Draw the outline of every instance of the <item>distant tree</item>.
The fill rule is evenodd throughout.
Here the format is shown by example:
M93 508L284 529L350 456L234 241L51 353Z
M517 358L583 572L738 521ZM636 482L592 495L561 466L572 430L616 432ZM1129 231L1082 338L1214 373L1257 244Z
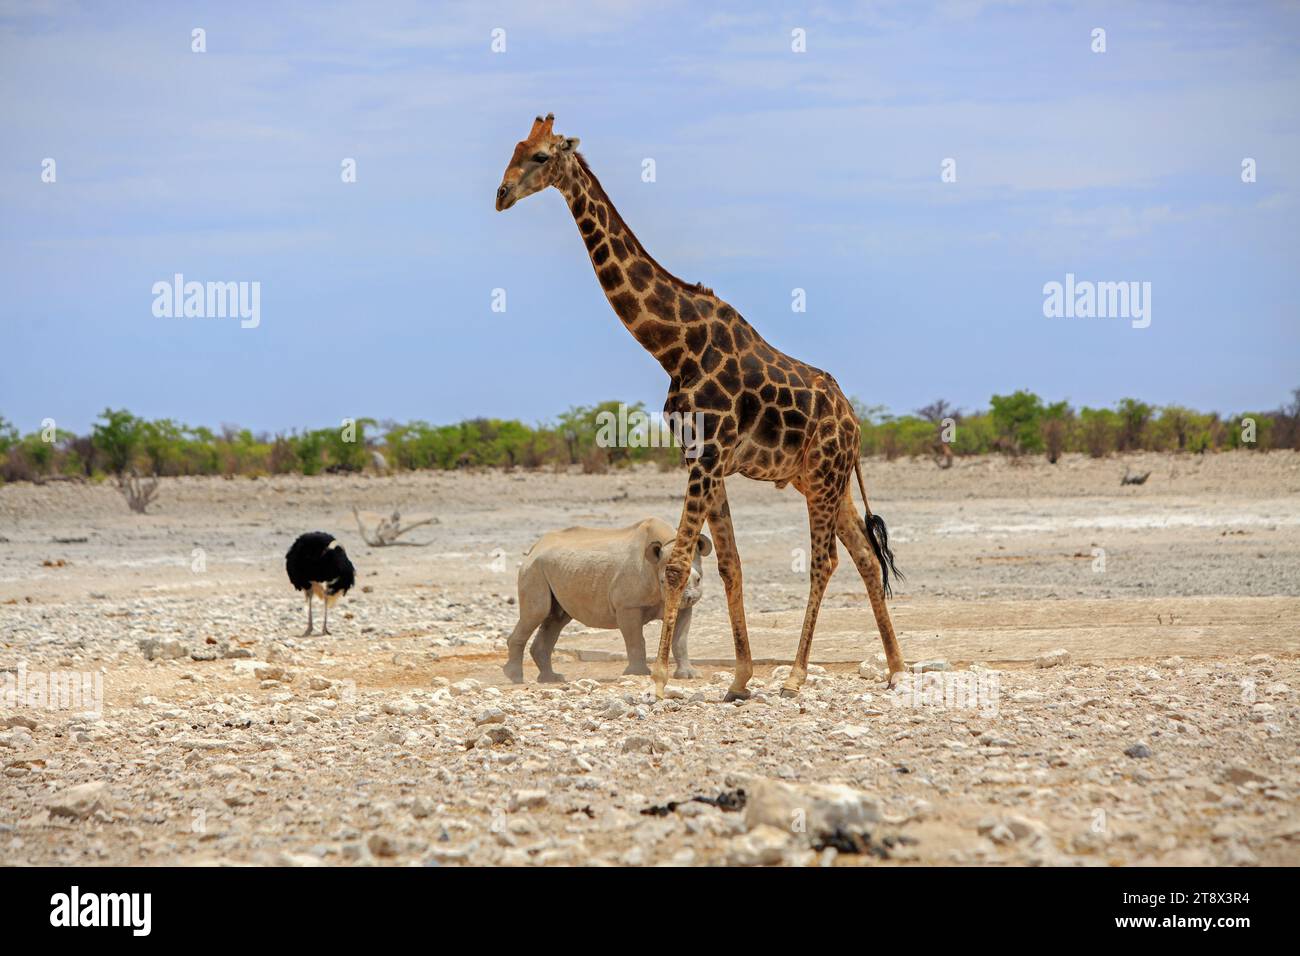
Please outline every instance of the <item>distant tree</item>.
M293 436L290 440L303 475L315 475L320 473L323 464L322 460L327 443L333 435L333 429L326 430L306 431L299 435Z
M277 435L271 444L271 448L268 458L268 468L271 474L285 474L293 471L297 463L297 459L291 441L283 435Z
M1132 398L1124 398L1116 405L1120 424L1117 450L1122 452L1144 448L1147 429L1153 410L1151 405Z
M1288 403L1283 404L1273 415L1274 422L1273 447L1283 449L1295 449L1300 450L1300 388L1292 391L1292 400Z
M934 424L940 424L947 418L951 418L955 421L960 421L960 412L943 399L939 399L932 403L916 410L915 414L919 417Z
M367 459L367 451L366 428L377 424L373 418L356 418L349 428L340 427L322 430L322 436L333 471L355 472L363 470Z
M0 416L0 455L6 454L10 448L17 444L19 440L19 432L15 426L2 416Z
M1079 411L1080 428L1085 449L1092 458L1104 457L1115 448L1116 434L1118 430L1118 414L1109 409L1097 409L1085 407Z
M850 397L850 403L855 415L862 424L878 424L891 418L887 407L883 405L867 405L855 397Z
M104 422L93 425L92 438L95 447L103 456L109 469L116 475L122 475L130 465L141 441L142 422L128 411L107 409L99 416Z
M180 469L185 437L185 427L169 419L140 422L140 443L153 473L160 475L173 475L178 473Z
M993 395L990 401L990 412L995 430L1012 454L1042 450L1042 437L1040 431L1040 422L1043 412L1042 400L1035 394L1026 390L1019 390L1009 395Z
M1074 419L1074 413L1067 401L1063 400L1046 406L1043 411L1040 423L1040 431L1042 440L1049 462L1053 464L1057 463L1066 446L1070 429Z
M1182 451L1187 450L1197 415L1189 409L1176 405L1163 406L1153 427L1159 439L1160 444L1173 450Z

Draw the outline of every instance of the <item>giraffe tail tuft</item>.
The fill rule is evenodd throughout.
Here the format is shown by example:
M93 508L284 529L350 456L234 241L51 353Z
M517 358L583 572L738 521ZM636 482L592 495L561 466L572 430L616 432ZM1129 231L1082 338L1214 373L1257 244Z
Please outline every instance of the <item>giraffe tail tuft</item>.
M863 497L864 507L864 526L867 537L881 569L883 590L886 597L892 597L892 588L890 582L891 572L896 580L903 580L905 576L897 569L893 553L888 544L888 532L884 519L878 515L872 514L867 500L860 459L854 462L858 485Z
M867 537L881 567L883 591L887 597L892 597L891 574L899 581L905 577L896 566L894 556L888 542L888 533L885 521L880 515L871 513L868 509L865 519Z

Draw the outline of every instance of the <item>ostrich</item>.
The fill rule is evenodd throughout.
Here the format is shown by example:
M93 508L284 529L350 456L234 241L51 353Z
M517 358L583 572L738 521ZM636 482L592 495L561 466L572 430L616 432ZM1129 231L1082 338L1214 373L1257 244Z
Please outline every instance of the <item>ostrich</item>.
M328 608L342 594L346 593L355 584L355 570L340 542L328 533L317 531L300 535L288 551L286 557L286 569L291 583L296 590L305 592L308 605L308 625L302 636L309 636L313 633L312 602L313 595L320 597L325 605L325 618L321 633L328 636Z

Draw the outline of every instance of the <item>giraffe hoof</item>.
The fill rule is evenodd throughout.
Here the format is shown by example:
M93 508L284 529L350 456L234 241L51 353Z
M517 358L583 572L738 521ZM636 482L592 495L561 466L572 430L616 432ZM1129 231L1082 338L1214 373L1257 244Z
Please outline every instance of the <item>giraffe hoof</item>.
M724 696L723 701L725 703L733 702L738 700L742 701L750 699L752 693L748 690L733 690L729 689Z
M783 687L780 692L780 697L787 699L797 698L799 695L799 690Z

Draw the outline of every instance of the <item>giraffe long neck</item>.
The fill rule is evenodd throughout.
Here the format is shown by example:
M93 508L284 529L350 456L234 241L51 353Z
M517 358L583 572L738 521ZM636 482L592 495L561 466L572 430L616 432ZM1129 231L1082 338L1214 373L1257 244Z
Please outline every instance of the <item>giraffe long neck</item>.
M668 272L651 257L623 221L596 178L579 158L573 157L570 173L557 184L565 197L587 249L598 280L614 312L642 346L647 349L670 375L675 375L684 356L698 353L702 344L691 340L707 334L701 319L713 314L716 301L709 291L699 286L690 286Z

